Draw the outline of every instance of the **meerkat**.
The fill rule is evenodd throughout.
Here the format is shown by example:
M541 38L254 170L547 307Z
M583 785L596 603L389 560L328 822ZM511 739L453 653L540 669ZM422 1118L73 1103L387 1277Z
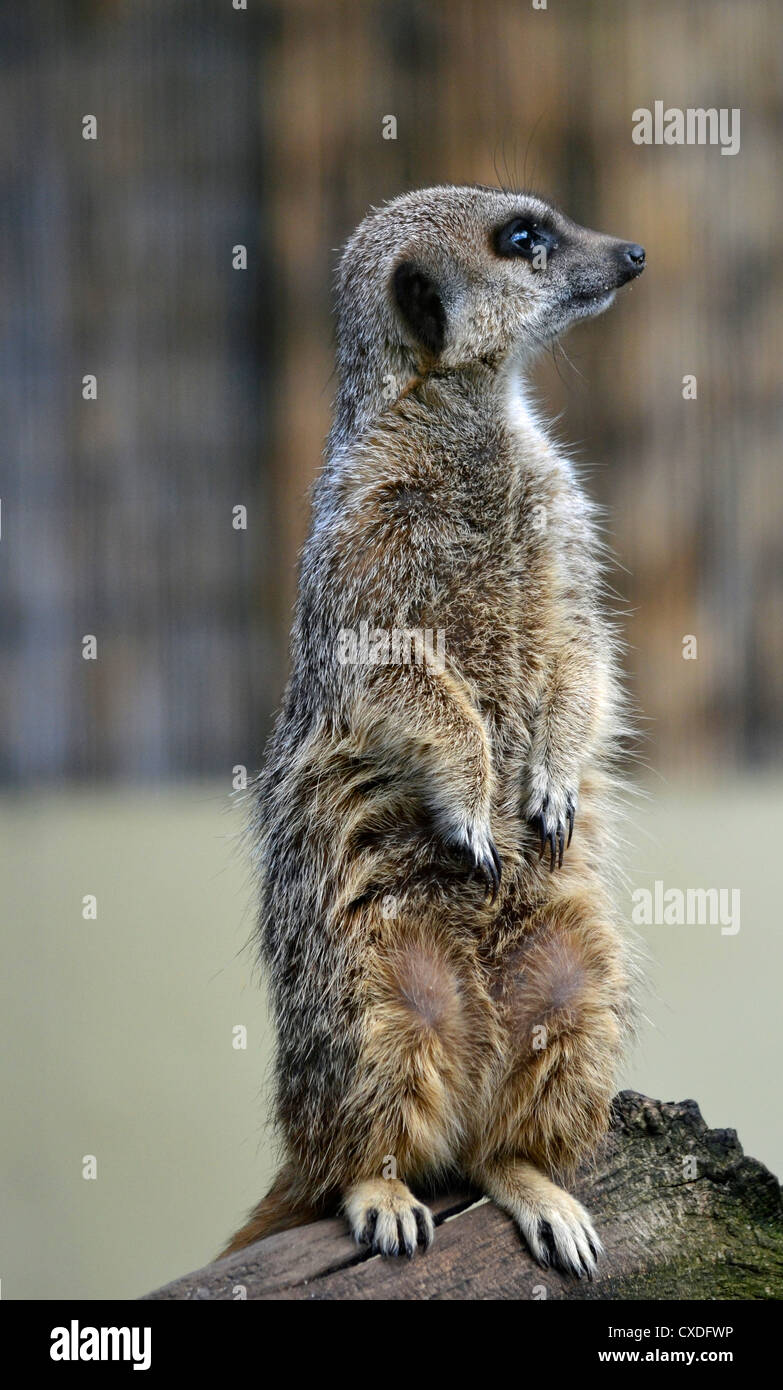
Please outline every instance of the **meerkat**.
M604 566L595 513L568 458L548 436L531 405L524 372L533 357L578 319L600 314L645 265L643 247L580 227L541 197L477 186L444 186L408 193L371 212L348 241L339 265L337 303L339 390L301 566L287 690L258 784L251 836L260 880L260 941L276 1024L275 1113L283 1154L278 1178L222 1254L241 1249L261 1237L342 1209L356 1240L387 1256L429 1247L435 1228L425 1198L438 1180L459 1175L511 1215L538 1263L592 1277L602 1245L587 1213L564 1187L607 1130L616 1068L631 1018L628 953L612 906L619 754L627 720L618 672L616 620L603 610Z

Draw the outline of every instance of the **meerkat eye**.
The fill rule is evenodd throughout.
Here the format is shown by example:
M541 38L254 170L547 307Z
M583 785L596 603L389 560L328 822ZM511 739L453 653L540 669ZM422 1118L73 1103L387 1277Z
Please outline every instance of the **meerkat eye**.
M517 217L498 229L495 236L495 248L498 255L509 258L518 256L531 261L535 254L543 248L548 256L557 243L553 234L529 219Z

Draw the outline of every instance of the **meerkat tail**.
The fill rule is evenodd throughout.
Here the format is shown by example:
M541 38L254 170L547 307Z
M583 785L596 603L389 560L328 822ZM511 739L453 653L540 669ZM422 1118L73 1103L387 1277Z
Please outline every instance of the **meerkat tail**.
M284 1168L278 1175L266 1196L252 1209L247 1221L234 1235L217 1257L221 1259L249 1246L267 1236L305 1224L316 1219L318 1214L312 1206L305 1202L296 1190L296 1175L292 1169Z

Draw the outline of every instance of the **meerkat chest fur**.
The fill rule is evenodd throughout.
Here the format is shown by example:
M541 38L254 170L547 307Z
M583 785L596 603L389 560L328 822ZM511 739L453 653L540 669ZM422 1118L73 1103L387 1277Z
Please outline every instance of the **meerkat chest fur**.
M569 598L578 573L586 590L593 582L589 512L570 468L536 423L515 371L497 372L480 363L460 371L432 372L379 417L374 429L354 445L317 496L315 523L304 571L309 631L302 656L310 680L317 665L324 667L323 686L342 707L345 721L375 663L394 659L394 634L421 634L423 648L428 638L463 687L486 724L491 740L497 803L514 800L544 682L556 648L568 636ZM357 642L355 665L334 666L335 632L360 634L367 630L364 661ZM408 642L402 657L416 660L416 648Z

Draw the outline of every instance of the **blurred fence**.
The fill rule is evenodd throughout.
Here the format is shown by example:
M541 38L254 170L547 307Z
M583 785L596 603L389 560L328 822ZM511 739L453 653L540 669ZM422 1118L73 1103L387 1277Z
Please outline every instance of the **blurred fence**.
M41 777L166 777L215 772L256 760L282 686L297 553L307 521L306 489L318 466L332 395L331 279L337 247L368 207L410 186L446 181L534 184L580 221L645 243L650 268L604 320L578 329L537 377L546 409L564 414L557 431L594 470L590 486L608 509L609 540L621 563L615 585L630 610L628 671L651 735L644 755L658 769L766 761L778 753L783 681L780 428L783 259L777 155L781 131L781 12L776 0L558 1L542 11L518 0L249 1L245 12L225 0L41 3L0 15L4 438L0 556L3 742L0 777L21 785ZM741 108L741 151L728 158L716 146L638 146L630 139L634 109L665 106ZM83 635L97 636L98 661L82 660ZM82 139L84 114L97 116L98 140ZM697 637L698 660L682 660L685 636ZM83 377L97 376L97 400L83 400ZM247 506L247 531L233 529L234 506ZM397 117L397 140L383 139L383 116ZM247 270L232 268L234 246L247 247ZM683 376L697 377L697 399L683 399Z

